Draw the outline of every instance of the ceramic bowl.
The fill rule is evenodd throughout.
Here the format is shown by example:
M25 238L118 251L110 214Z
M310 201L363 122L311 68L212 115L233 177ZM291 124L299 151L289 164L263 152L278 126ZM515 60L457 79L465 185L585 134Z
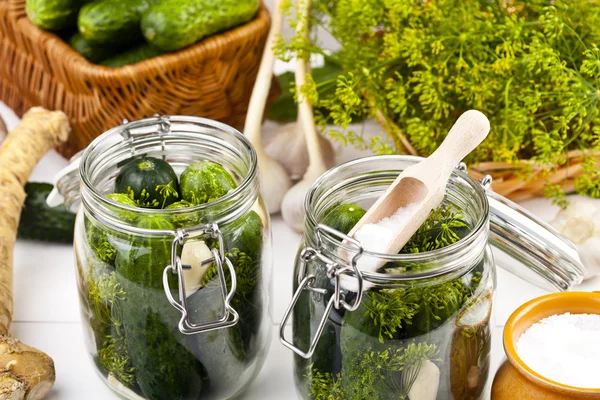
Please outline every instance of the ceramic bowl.
M518 399L537 400L600 399L600 372L598 376L598 388L592 389L584 389L561 384L544 377L534 371L523 362L516 352L516 343L520 336L532 325L549 316L566 313L579 314L600 314L600 293L584 292L565 292L563 293L555 293L534 299L524 304L513 313L508 320L504 330L503 340L506 358L496 373L492 387L491 400L514 400Z

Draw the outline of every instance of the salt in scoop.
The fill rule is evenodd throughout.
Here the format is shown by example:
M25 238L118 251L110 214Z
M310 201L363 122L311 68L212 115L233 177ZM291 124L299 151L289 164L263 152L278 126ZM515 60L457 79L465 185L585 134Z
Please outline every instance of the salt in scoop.
M487 137L490 127L488 119L480 111L470 110L462 114L452 127L444 141L434 153L419 163L411 166L404 170L358 222L348 235L358 240L366 251L388 254L397 254L425 221L432 210L439 206L444 198L448 181L453 171L460 161L479 145ZM374 272L384 265L384 260L367 257L367 260L359 260L358 267L361 271ZM351 290L354 285L349 282L356 280L346 276L342 285Z

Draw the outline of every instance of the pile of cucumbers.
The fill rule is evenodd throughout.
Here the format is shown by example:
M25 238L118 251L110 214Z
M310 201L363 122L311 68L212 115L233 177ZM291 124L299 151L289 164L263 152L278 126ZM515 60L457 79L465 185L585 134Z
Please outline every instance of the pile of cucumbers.
M178 50L193 44L206 37L250 21L256 14L260 6L260 0L59 0L27 0L26 9L29 19L37 26L46 30L63 33L72 47L91 62L111 67L116 67L132 64L164 53ZM73 33L75 27L78 31Z

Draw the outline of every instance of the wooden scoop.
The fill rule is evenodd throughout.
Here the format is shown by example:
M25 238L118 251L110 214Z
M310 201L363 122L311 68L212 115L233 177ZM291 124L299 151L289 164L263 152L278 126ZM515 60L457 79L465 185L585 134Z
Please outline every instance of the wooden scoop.
M388 189L373 205L350 232L349 236L353 237L364 224L376 224L385 218L390 217L399 209L412 205L412 216L407 224L395 227L394 238L386 248L378 253L397 254L425 221L432 210L438 207L444 199L447 183L451 174L460 161L480 144L486 137L489 132L490 127L488 119L480 111L470 110L461 115L454 125L441 145L431 156L417 164L411 166L404 170L395 180Z

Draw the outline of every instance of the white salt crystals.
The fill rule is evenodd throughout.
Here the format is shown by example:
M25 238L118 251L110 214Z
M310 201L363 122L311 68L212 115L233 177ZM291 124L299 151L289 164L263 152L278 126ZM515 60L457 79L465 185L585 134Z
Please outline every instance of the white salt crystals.
M394 240L399 228L407 224L411 218L418 203L413 203L399 209L391 216L382 220L375 224L365 224L358 229L354 236L361 244L366 251L378 253L384 253L392 241Z
M365 224L360 227L354 235L354 238L360 242L364 250L373 253L385 253L391 243L395 238L400 228L407 224L413 216L417 203L412 203L404 207L399 208L392 216L385 218L374 224ZM360 271L375 272L386 262L382 259L364 254L358 260L357 267ZM341 284L344 289L351 291L357 291L357 284L355 278L343 275L341 279ZM367 289L372 285L368 282L364 282L364 288Z
M546 318L533 325L521 335L516 344L517 353L524 363L537 373L555 382L581 388L600 388L600 315L592 314L571 314L567 313Z

